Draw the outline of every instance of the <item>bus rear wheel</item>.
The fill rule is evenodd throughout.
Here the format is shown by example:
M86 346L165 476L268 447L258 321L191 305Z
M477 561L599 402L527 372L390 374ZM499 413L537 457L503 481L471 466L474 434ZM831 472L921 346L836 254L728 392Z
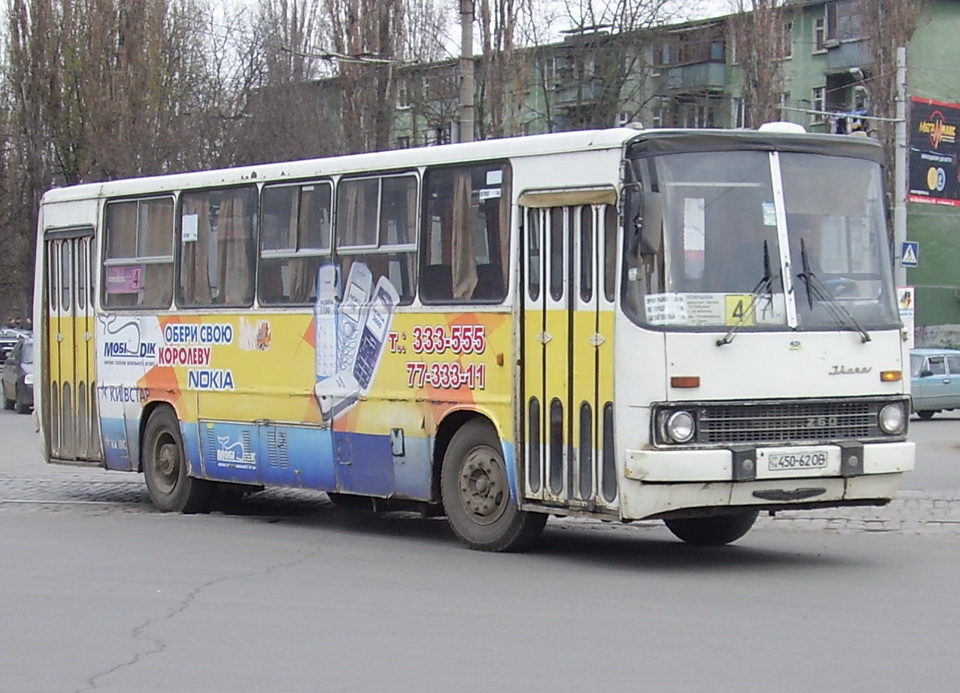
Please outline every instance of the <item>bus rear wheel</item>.
M521 511L515 499L511 497L506 465L496 430L483 419L473 419L462 426L453 436L447 448L441 467L441 498L450 526L461 542L473 549L489 551L517 551L529 547L541 533L547 519L546 515Z
M178 512L186 514L209 512L215 487L211 482L189 476L179 422L172 410L164 406L152 413L145 428L141 458L144 477L151 500L158 509L165 512Z
M689 518L665 519L664 521L669 530L678 538L687 543L698 545L713 546L728 544L742 537L751 529L759 514L757 510L699 518Z

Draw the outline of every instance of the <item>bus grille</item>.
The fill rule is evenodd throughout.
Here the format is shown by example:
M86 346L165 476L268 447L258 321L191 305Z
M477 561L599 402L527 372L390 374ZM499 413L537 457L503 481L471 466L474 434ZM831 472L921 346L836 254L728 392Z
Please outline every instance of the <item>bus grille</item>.
M839 400L714 403L699 403L691 406L671 405L663 411L683 409L694 412L697 419L697 436L691 443L704 445L759 444L776 444L809 441L819 442L881 439L890 440L879 428L877 417L880 408L894 400L843 399Z

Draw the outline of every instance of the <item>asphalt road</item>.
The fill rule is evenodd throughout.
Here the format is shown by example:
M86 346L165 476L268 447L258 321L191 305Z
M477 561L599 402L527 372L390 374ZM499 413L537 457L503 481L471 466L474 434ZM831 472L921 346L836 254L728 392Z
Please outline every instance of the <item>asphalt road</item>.
M0 411L0 691L167 691L188 692L303 691L641 691L954 691L960 668L954 655L960 643L956 578L960 568L960 520L951 523L958 476L950 460L952 441L960 439L960 418L912 423L921 450L919 469L896 502L885 508L767 519L734 546L702 550L679 543L657 522L620 526L588 522L551 521L537 550L521 555L488 555L461 549L441 519L345 513L329 505L322 494L265 494L244 505L239 515L180 516L154 512L138 476L42 465L28 417Z

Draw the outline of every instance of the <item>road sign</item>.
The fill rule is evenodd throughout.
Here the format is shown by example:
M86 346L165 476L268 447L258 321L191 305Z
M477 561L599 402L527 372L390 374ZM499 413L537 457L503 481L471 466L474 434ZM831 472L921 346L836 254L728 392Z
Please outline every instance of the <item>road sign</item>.
M911 241L906 241L901 244L901 250L900 254L901 266L906 267L917 267L919 259L919 242Z

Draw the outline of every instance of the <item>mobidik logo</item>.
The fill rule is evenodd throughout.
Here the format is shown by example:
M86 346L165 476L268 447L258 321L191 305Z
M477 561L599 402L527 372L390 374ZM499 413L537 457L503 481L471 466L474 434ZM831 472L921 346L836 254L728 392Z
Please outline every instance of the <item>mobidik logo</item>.
M132 347L128 343L113 341L104 342L104 356L108 358L124 357L145 359L150 358L155 358L157 348L155 343L142 343Z

